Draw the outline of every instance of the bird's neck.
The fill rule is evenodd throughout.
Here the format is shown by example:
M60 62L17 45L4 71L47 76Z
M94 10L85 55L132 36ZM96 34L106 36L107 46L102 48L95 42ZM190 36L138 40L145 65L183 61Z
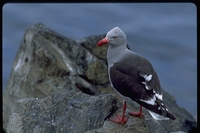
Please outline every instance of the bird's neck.
M128 50L126 46L127 45L123 45L115 47L114 47L110 45L109 44L107 55L108 66L110 66L108 67L112 66L113 63L120 60L125 54Z

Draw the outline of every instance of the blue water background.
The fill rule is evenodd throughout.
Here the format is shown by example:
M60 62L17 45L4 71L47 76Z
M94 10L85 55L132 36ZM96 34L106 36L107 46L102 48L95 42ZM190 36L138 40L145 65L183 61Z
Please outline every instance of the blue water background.
M18 49L25 30L29 27L40 22L44 24L48 27L62 35L75 39L80 39L87 36L103 34L118 25L127 35L128 43L133 51L147 58L153 65L159 77L162 87L168 92L176 98L177 104L189 111L195 118L197 111L197 23L196 25L197 10L195 5L191 3L124 3L84 4L71 4L5 4L3 7L3 48L2 46L3 54L3 91L9 78L15 56Z

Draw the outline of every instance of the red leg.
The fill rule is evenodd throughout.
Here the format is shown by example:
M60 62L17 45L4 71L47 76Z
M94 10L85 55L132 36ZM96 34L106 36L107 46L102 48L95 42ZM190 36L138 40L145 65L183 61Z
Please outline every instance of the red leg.
M143 117L144 115L142 112L142 106L140 104L140 111L138 112L129 112L130 115L138 117Z
M125 116L126 106L126 100L123 104L123 109L122 116L118 115L117 114L114 118L110 118L110 121L120 124L124 125L127 121L128 119L129 118Z

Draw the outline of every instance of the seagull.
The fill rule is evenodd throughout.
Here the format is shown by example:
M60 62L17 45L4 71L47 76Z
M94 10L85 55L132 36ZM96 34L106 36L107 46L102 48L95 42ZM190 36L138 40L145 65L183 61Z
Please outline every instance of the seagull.
M97 46L102 46L106 44L109 45L107 53L108 70L109 80L112 87L119 94L123 97L123 111L121 116L117 114L114 118L110 118L110 121L123 125L127 122L128 118L125 114L127 106L126 103L125 98L130 99L140 104L140 110L137 112L129 112L130 115L138 117L144 117L144 114L142 112L142 107L144 107L148 110L152 117L156 120L168 120L170 119L175 120L175 117L168 110L165 105L163 101L163 95L159 79L153 67L149 61L145 58L134 52L130 51L127 47L127 43L126 34L118 27L114 27L116 28L111 29L102 40L98 41Z

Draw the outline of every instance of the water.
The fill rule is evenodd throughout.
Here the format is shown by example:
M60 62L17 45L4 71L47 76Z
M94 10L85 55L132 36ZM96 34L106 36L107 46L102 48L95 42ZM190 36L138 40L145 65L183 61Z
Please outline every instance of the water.
M133 51L146 57L153 65L160 79L161 84L164 89L176 98L178 105L185 108L188 111L194 116L196 115L197 111L197 31L196 33L197 27L196 22L197 10L195 5L191 3L139 3L101 4L96 4L5 4L3 7L3 84L2 88L4 89L9 77L15 56L20 44L22 38L24 34L25 29L35 24L40 22L44 24L48 27L62 35L76 39L79 39L87 36L103 34L118 25L127 35L128 43Z

